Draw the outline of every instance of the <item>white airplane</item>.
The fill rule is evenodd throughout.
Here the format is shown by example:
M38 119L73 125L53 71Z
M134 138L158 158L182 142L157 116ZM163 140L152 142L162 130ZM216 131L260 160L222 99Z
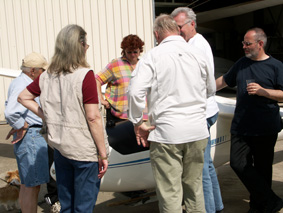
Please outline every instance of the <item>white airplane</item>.
M129 191L133 191L145 189L150 189L155 187L155 184L151 168L149 155L149 151L143 151L131 153L131 149L134 149L135 144L132 144L128 141L121 141L115 150L116 145L110 147L109 167L105 175L102 180L101 187L101 191L118 192ZM210 128L212 142L211 151L211 155L214 162L214 166L218 167L229 161L230 155L230 129L235 107L236 100L219 96L215 96L219 107L219 115L216 123ZM130 122L129 123L118 125L108 132L110 145L115 136L122 135L123 139L130 138L126 131L127 125L132 125ZM281 131L278 136L278 140L283 139L283 132ZM283 118L283 108L280 112ZM128 152L128 154L124 154L119 152Z
M141 190L146 189L150 189L155 187L155 183L152 172L148 150L144 151L134 152L137 147L133 138L135 135L130 136L127 132L127 128L130 128L131 123L129 121L119 124L114 127L107 128L108 136L109 136L110 150L109 166L107 172L102 180L101 187L101 191L117 192ZM230 128L235 106L235 100L216 96L216 99L220 110L218 120L211 128L211 141L212 139L211 155L214 161L215 168L229 161L230 151ZM115 145L115 138L118 142ZM117 138L122 137L121 140Z

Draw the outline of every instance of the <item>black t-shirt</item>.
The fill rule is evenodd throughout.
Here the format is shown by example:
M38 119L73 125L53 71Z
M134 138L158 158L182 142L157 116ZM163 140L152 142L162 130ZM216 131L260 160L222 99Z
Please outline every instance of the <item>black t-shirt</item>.
M281 118L277 101L260 96L254 95L249 95L246 89L247 86L246 79L253 79L262 87L268 89L274 89L283 90L283 66L282 62L277 60L270 56L268 59L261 61L254 61L246 57L239 59L228 72L224 75L224 79L227 85L231 87L237 86L237 102L231 129L232 134L255 136L264 135L275 134L281 131Z

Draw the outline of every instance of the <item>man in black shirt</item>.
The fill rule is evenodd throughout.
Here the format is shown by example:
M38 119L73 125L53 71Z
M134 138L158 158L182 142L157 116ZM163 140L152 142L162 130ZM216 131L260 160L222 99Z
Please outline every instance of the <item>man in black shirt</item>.
M272 168L274 153L274 147L277 140L278 132L282 130L282 125L278 102L283 100L283 63L266 54L264 49L267 39L266 35L262 29L258 28L253 28L247 31L242 42L245 56L238 60L228 72L216 80L217 91L227 86L233 87L237 85L237 103L231 127L231 150L230 163L232 168L246 187L250 194L250 208L249 212L265 212L271 213L279 211L283 206L283 201L271 190L272 178Z

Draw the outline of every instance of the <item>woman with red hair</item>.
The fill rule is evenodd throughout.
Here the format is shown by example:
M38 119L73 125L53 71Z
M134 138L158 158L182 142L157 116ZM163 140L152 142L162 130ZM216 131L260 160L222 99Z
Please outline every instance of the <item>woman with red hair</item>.
M96 75L96 78L98 90L98 94L102 103L106 109L111 109L111 116L108 112L107 121L108 126L114 126L118 122L128 119L127 114L128 107L127 92L128 86L131 76L131 75L137 64L139 59L138 58L143 51L144 42L136 35L131 34L125 37L124 37L121 43L122 53L121 51L122 57L113 60L101 71ZM101 85L107 84L104 100L101 90ZM144 114L144 119L147 119L147 114ZM112 117L110 123L109 117Z

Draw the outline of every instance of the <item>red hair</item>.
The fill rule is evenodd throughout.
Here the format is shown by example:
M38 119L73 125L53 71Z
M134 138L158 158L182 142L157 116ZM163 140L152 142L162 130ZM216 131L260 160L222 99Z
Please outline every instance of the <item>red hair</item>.
M123 38L123 41L121 43L122 52L121 53L123 57L125 54L125 50L127 49L132 50L139 49L141 53L142 51L143 53L143 50L144 42L136 35L131 34Z

